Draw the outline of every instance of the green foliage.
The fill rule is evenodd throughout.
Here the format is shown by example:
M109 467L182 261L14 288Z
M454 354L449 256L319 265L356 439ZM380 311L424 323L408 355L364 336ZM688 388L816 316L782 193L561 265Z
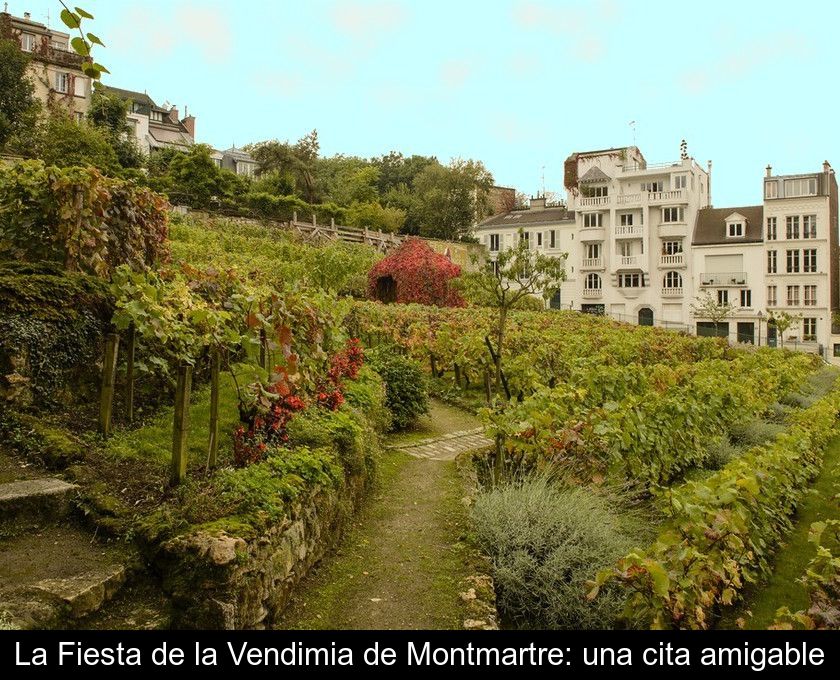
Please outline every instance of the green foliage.
M117 175L120 169L120 162L109 135L102 129L86 121L78 121L72 118L69 113L62 110L53 110L39 126L35 138L35 154L45 165L66 168L77 166L88 166L96 168L106 175Z
M622 610L625 595L616 587L609 588L595 603L585 602L586 584L601 569L611 564L631 547L633 538L628 535L629 523L614 510L615 501L584 488L563 486L544 477L538 477L494 488L478 496L473 512L476 536L479 546L492 560L499 611L508 623L521 628L546 629L608 629L613 627Z
M150 168L150 185L156 190L167 194L173 204L184 204L197 209L215 209L237 204L246 194L248 187L248 181L225 169L218 167L212 157L212 148L203 144L196 144L187 153L174 153L154 163Z
M708 319L717 326L733 314L735 307L732 303L728 302L722 303L713 297L711 293L705 292L702 296L698 297L697 302L691 305L692 314L698 318Z
M94 168L67 168L45 167L41 161L27 161L0 167L0 258L31 262L42 261L60 263L69 271L84 271L106 277L121 263L141 270L167 257L168 212L165 200L149 190L120 180L105 178Z
M346 224L351 227L366 228L391 233L398 233L406 220L406 213L398 208L384 207L377 202L368 202L362 203L355 200L346 211Z
M394 429L404 429L420 416L428 412L428 388L426 376L417 362L403 355L395 347L382 346L366 351L366 359L372 367L384 380L386 389L386 404L392 415Z
M376 432L383 433L390 429L392 417L386 402L387 396L385 383L379 375L366 364L361 370L357 380L349 382L345 388L345 395L348 404L364 413L368 421Z
M775 438L784 430L784 425L760 420L748 420L732 424L730 428L730 437L733 443L742 447L749 447L762 445Z
M88 120L94 127L103 131L115 153L119 164L124 169L135 169L143 166L145 159L127 122L128 102L100 87L95 87L91 99L91 105L87 115Z
M104 47L102 40L94 34L83 30L83 25L94 19L93 15L78 6L71 10L63 0L58 0L63 8L60 14L61 21L68 28L78 32L78 36L71 39L70 43L74 52L84 58L82 69L86 75L96 81L100 79L103 73L110 73L104 66L94 61L92 57L93 45Z
M12 151L20 150L21 138L29 136L34 128L39 107L35 99L33 85L26 75L29 62L29 58L13 40L0 39L0 152L9 145Z
M719 470L723 468L736 457L740 454L740 449L733 445L725 437L716 437L706 446L706 453L703 464L706 469L713 470Z

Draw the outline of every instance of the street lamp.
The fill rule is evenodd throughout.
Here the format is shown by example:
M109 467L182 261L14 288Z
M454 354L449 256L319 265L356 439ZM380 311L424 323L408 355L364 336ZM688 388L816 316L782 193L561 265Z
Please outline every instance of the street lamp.
M758 319L758 345L760 348L761 342L761 327L764 316L764 313L760 310L757 315Z

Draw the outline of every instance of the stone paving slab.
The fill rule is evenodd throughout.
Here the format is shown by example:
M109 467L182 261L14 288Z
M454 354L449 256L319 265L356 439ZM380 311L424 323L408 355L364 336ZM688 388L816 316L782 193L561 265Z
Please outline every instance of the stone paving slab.
M462 453L481 449L491 445L493 441L484 435L482 427L472 430L452 433L436 438L423 440L409 444L402 445L390 448L402 450L417 458L442 461L449 461L453 460Z

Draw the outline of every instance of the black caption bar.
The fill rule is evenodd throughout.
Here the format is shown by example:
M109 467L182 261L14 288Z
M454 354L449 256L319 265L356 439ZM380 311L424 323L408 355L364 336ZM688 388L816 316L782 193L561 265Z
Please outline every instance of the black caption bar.
M648 672L673 674L684 669L762 673L784 670L813 670L835 674L839 671L836 648L839 639L834 632L743 631L678 632L577 631L543 632L504 631L479 633L434 631L332 632L260 631L210 632L159 631L153 632L9 631L0 633L0 670L5 678L63 671L138 673L181 672L185 670L267 672L360 669L367 673L411 669L523 668L533 672L588 674L612 673L628 669L642 669Z

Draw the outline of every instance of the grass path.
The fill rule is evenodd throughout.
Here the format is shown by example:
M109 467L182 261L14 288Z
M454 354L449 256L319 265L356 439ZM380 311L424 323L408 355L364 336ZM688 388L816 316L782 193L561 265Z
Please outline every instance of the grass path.
M718 628L734 628L739 617L744 617L748 629L765 629L773 623L777 609L785 605L792 611L807 609L809 602L807 591L797 580L804 574L807 564L815 554L815 548L808 540L809 528L813 522L826 519L840 519L840 507L834 498L840 470L840 437L832 441L826 450L822 471L801 504L795 516L796 525L775 558L773 573L767 581L757 584L746 591L744 603L740 607L724 616L719 624ZM747 616L746 611L752 611L752 617Z
M463 613L458 593L460 580L472 573L470 551L465 540L468 529L468 515L462 500L464 493L460 476L454 463L416 459L401 451L389 450L383 454L378 487L338 549L304 582L283 618L280 627L290 629L461 629ZM430 416L420 420L413 431L390 439L389 443L403 443L476 427L476 418L435 401Z

